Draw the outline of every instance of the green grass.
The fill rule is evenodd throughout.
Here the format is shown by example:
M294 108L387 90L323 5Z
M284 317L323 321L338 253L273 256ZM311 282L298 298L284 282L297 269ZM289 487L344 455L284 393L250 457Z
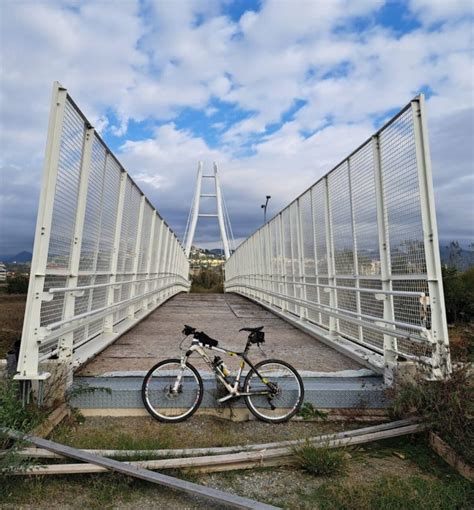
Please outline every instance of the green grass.
M44 507L46 502L51 501L57 502L61 501L61 505L77 508L85 508L95 510L104 510L116 507L118 503L130 503L148 492L161 489L120 474L98 474L96 475L84 475L80 477L73 475L66 475L59 477L33 477L20 479L16 477L4 477L0 484L0 503L7 502L13 507L27 504L33 507L39 506Z
M449 465L440 458L428 445L426 441L423 437L417 437L415 440L411 437L401 437L399 438L387 439L383 441L365 445L363 455L356 454L355 457L378 457L380 458L393 456L395 452L404 456L408 460L412 462L421 470L425 473L436 476L440 478L452 476L454 472Z
M140 435L140 433L122 432L105 427L102 429L95 429L85 434L76 434L76 429L66 422L58 426L51 437L55 441L79 448L90 449L140 450L170 449L173 445L169 437L162 433L155 437L146 435Z
M293 449L299 467L310 474L317 476L330 476L343 474L347 469L347 457L345 449L340 448L336 449L332 449L326 445L322 445L314 446L308 442L300 446Z
M323 510L465 510L473 509L474 501L474 486L468 482L459 478L446 483L437 479L432 480L419 476L404 478L394 476L380 478L374 482L366 484L354 485L347 483L326 483L311 493L304 496L304 500Z

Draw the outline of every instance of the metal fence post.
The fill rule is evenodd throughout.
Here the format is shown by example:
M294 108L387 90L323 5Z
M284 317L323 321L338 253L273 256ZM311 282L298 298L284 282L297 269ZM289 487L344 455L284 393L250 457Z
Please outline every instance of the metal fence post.
M119 195L117 207L117 215L115 227L111 265L110 273L111 273L109 284L113 284L117 282L118 261L120 250L121 233L122 227L124 208L126 191L126 187L128 179L126 172L122 171L120 175L120 182ZM104 333L113 333L114 323L114 312L105 317L104 324ZM115 295L114 284L109 286L107 292L107 305L112 306L114 302L114 293Z
M266 227L267 233L267 254L268 252L267 262L266 273L267 271L268 284L267 289L274 292L276 290L273 281L273 237L271 225L274 223L272 222L268 222ZM275 304L275 299L271 293L268 298L270 304L273 305Z
M26 309L25 311L21 343L16 378L28 380L48 378L49 374L38 374L39 350L41 339L40 324L41 309L51 232L54 196L56 187L63 120L68 92L56 81L53 86L51 107L49 116L48 131L41 191L35 233L35 243L31 267Z
M332 228L332 217L330 208L329 185L327 177L324 178L325 208L326 245L327 251L327 260L328 280L328 284L332 287L336 286L335 268L334 247ZM330 314L329 319L329 332L330 336L336 336L339 329L339 320ZM330 303L330 308L337 308L337 296L336 291L333 287L329 289Z
M157 279L153 288L158 290L161 285L162 276L161 271L163 255L163 234L165 227L164 221L160 217L159 219L160 223L159 228L159 234L158 241L156 259L157 257L155 271ZM153 295L153 303L156 304L160 299L160 290Z
M301 212L300 199L296 200L297 208L297 237L298 261L298 270L300 289L299 298L306 301L307 297L306 286L304 249L302 222L301 216ZM300 319L308 319L308 310L306 307L300 306Z
M157 216L156 212L152 210L152 217L150 231L150 235L149 248L147 253L146 274L146 279L148 280L145 284L146 293L150 292L153 288L154 282L149 281L151 277L153 264L153 252L155 241L156 220ZM147 297L143 303L144 308L147 309L149 308L152 301L152 297Z
M128 297L133 298L136 294L136 282L138 275L139 255L141 244L142 233L143 227L144 210L146 201L146 197L142 194L140 201L140 207L139 212L138 225L135 242L134 252L134 256L132 272L133 273L132 277L133 283L131 283L130 296ZM136 306L133 302L128 308L127 313L127 317L132 320L134 319Z
M285 242L283 228L282 213L278 214L278 219L280 234L280 253L281 255L280 264L281 281L286 282L286 265L285 261L284 240ZM288 291L286 283L280 283L279 286L279 293L284 295L288 295ZM286 311L288 307L287 305L287 301L283 299L280 299L281 310Z
M163 286L167 285L168 281L168 258L169 242L170 234L168 226L165 226L165 230L164 233L165 237L165 241L163 249L162 271L163 277ZM164 301L166 294L166 289L160 290L160 301Z
M383 183L383 171L381 163L379 135L374 135L372 139L374 170L378 234L379 248L381 267L381 282L383 291L392 291L389 243L388 233L386 223ZM397 359L396 351L397 349L397 339L393 336L385 334L383 343L385 370L385 380L390 385L393 381L393 372L396 367ZM392 295L383 294L381 297L383 300L383 318L390 321L394 321L394 304Z
M319 266L318 268L319 257L317 243L316 231L315 210L313 200L314 190L314 186L310 190L311 213L312 223L313 236L314 256L315 277L316 289L316 294L317 304L321 305L320 285L319 274ZM320 324L322 324L322 316L320 312L317 312L318 322Z
M355 289L360 289L360 281L358 257L357 234L356 227L356 223L353 199L352 187L352 183L351 168L350 159L348 159L348 176L349 196L351 216L351 223L353 243L353 259L354 269L355 285ZM361 297L359 291L355 290L356 306L356 310L358 314L361 314ZM359 340L363 341L363 331L361 325L358 328L358 336Z
M78 283L80 259L82 244L82 235L84 228L84 224L91 167L92 148L93 144L95 130L90 126L85 132L84 137L82 157L76 209L74 233L73 242L71 248L69 266L69 275L67 279L67 287L77 287ZM59 360L67 366L67 387L72 383L72 361L74 333L70 332L59 338ZM65 292L63 318L68 319L74 317L75 313L75 301L76 295L82 295L75 292Z
M420 97L411 102L411 106L413 118L415 144L422 218L426 265L430 304L432 321L430 333L435 347L433 354L433 378L446 377L451 371L451 365L449 347L449 341L444 303L444 292L442 278L435 208L428 132L426 123L424 95L421 93Z

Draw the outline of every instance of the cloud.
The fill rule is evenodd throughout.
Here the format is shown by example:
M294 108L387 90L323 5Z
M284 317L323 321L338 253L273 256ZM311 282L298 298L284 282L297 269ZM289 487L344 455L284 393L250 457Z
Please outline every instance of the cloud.
M197 161L203 159L210 171L212 160L220 162L222 182L236 236L242 240L261 223L260 203L266 194L272 195L269 212L275 213L348 154L404 104L423 89L427 94L440 237L474 238L468 210L472 191L472 144L468 138L474 124L472 2L421 0L388 4L381 0L314 2L257 1L245 10L231 2L182 0L179 4L161 1L114 2L112 16L110 1L56 1L6 2L0 6L2 78L0 86L1 121L0 162L2 168L0 254L11 253L31 245L47 127L51 85L55 79L62 82L173 228L183 234L192 198ZM199 227L199 242L213 243L219 233L211 223ZM451 205L454 199L467 213Z

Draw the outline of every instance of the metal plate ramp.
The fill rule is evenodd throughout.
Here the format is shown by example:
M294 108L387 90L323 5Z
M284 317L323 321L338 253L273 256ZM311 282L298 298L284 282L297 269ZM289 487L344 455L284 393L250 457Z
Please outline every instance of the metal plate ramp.
M383 380L382 376L371 373L367 370L325 373L302 373L305 389L305 403L311 403L316 409L337 410L351 409L366 410L386 410L390 403ZM86 415L132 415L147 414L141 399L141 386L145 373L133 372L127 374L122 372L117 376L75 377L72 389L71 405ZM216 402L217 389L215 379L209 375L203 374L204 386L204 395L200 410L205 411L210 409L225 408ZM242 398L231 403L234 409L245 408L245 403Z

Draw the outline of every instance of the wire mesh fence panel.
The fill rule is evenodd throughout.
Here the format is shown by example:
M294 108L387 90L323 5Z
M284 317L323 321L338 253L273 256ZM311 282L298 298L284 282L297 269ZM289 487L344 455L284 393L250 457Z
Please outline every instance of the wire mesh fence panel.
M76 110L70 103L66 103L60 142L59 154L52 215L50 240L48 252L48 269L59 268L69 269L70 255L74 236L75 212L77 204L80 173L85 130L85 126L83 120Z
M175 235L166 227L168 234L166 253L161 247L164 222L101 139L64 89L56 82L53 92L42 188L39 208L29 290L18 367L18 378L31 379L42 378L39 363L53 356L75 366L93 356L121 334L117 326L126 320L129 328L162 302L164 297L189 289L188 273L189 265L183 249ZM171 264L169 256L175 257Z
M266 278L272 286L262 288L250 279L249 270L262 255L263 245L252 243L260 234L259 230L240 246L226 263L226 290L249 294L258 288L261 301L283 309L291 322L294 312L307 322L324 328L316 331L329 339L348 340L347 349L359 356L357 344L382 357L370 359L379 367L414 359L427 366L432 377L441 377L449 371L449 345L444 308L427 133L424 117L424 97L416 98L341 163L270 221L270 258ZM265 296L265 289L269 289L273 296Z

